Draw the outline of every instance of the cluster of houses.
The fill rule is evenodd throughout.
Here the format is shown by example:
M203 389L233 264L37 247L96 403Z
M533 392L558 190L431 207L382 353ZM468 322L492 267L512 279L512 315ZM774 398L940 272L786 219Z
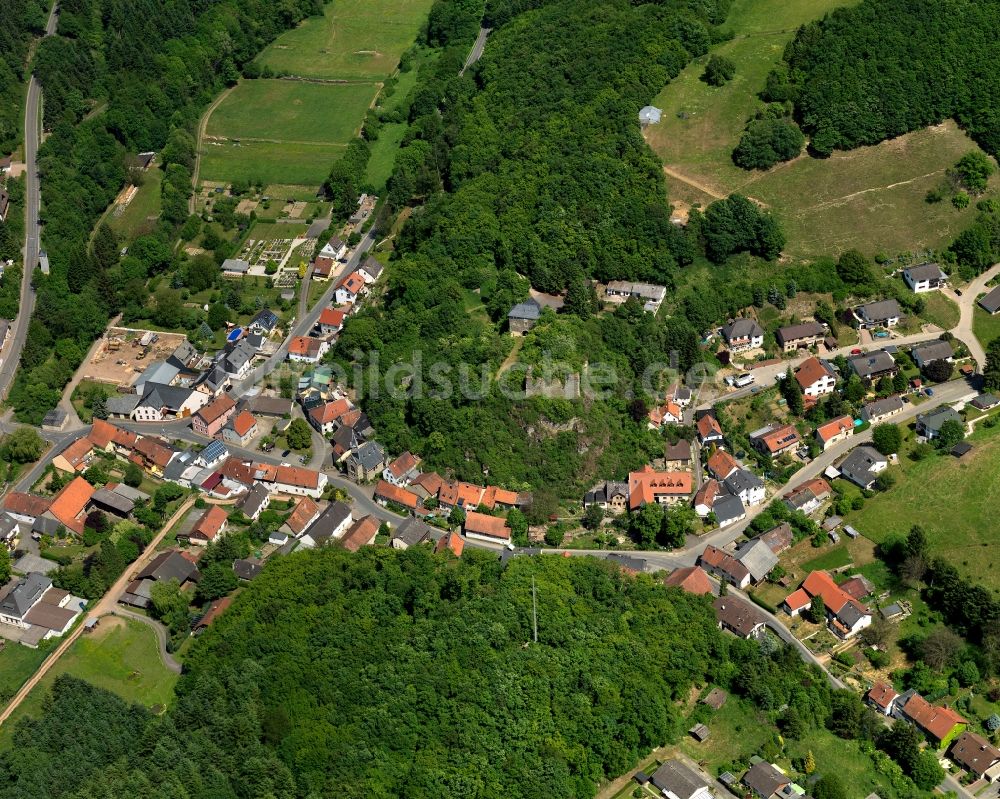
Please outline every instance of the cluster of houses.
M0 624L7 626L5 637L14 638L27 647L35 648L44 640L62 635L70 629L85 607L86 601L54 586L50 578L38 572L30 572L24 576L12 580L0 589Z

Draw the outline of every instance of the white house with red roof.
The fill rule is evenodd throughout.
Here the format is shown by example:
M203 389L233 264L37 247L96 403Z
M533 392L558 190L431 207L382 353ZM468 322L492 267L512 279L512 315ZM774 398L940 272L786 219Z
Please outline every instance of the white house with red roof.
M361 294L366 291L366 284L362 275L358 272L354 272L342 278L335 291L335 297L336 301L339 305L352 304L356 302Z

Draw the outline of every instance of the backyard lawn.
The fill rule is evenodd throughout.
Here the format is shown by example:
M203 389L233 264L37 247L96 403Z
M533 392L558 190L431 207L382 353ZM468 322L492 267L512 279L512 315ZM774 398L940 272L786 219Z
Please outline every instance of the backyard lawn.
M977 305L974 310L973 325L973 330L982 345L985 349L994 340L1000 337L1000 314L993 316L990 315Z
M24 683L37 669L51 650L51 644L44 645L37 649L32 649L19 644L7 641L0 653L0 707L6 706L10 699Z

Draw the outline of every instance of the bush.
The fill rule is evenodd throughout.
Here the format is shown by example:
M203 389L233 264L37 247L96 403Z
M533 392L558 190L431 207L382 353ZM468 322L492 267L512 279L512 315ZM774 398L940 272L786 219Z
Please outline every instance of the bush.
M702 77L705 82L713 86L722 86L734 77L736 68L734 62L727 58L717 55L712 55L709 59Z
M767 169L780 162L790 160L799 154L805 142L805 137L793 121L782 119L764 119L751 121L733 153L733 163L745 169Z

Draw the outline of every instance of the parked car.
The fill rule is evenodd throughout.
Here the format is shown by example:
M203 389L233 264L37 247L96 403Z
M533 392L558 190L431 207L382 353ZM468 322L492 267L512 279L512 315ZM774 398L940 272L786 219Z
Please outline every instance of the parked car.
M753 375L749 373L743 373L735 378L733 385L737 388L742 388L754 383L755 379Z
M863 354L863 351L859 348L855 348L851 350L850 354L853 355L859 355Z
M933 396L934 393L932 388L926 388L925 392L927 396Z
M955 289L955 294L958 296L962 296L962 291L959 289Z
M287 457L290 453L290 450L285 449L287 450L283 451L281 457L283 458Z

